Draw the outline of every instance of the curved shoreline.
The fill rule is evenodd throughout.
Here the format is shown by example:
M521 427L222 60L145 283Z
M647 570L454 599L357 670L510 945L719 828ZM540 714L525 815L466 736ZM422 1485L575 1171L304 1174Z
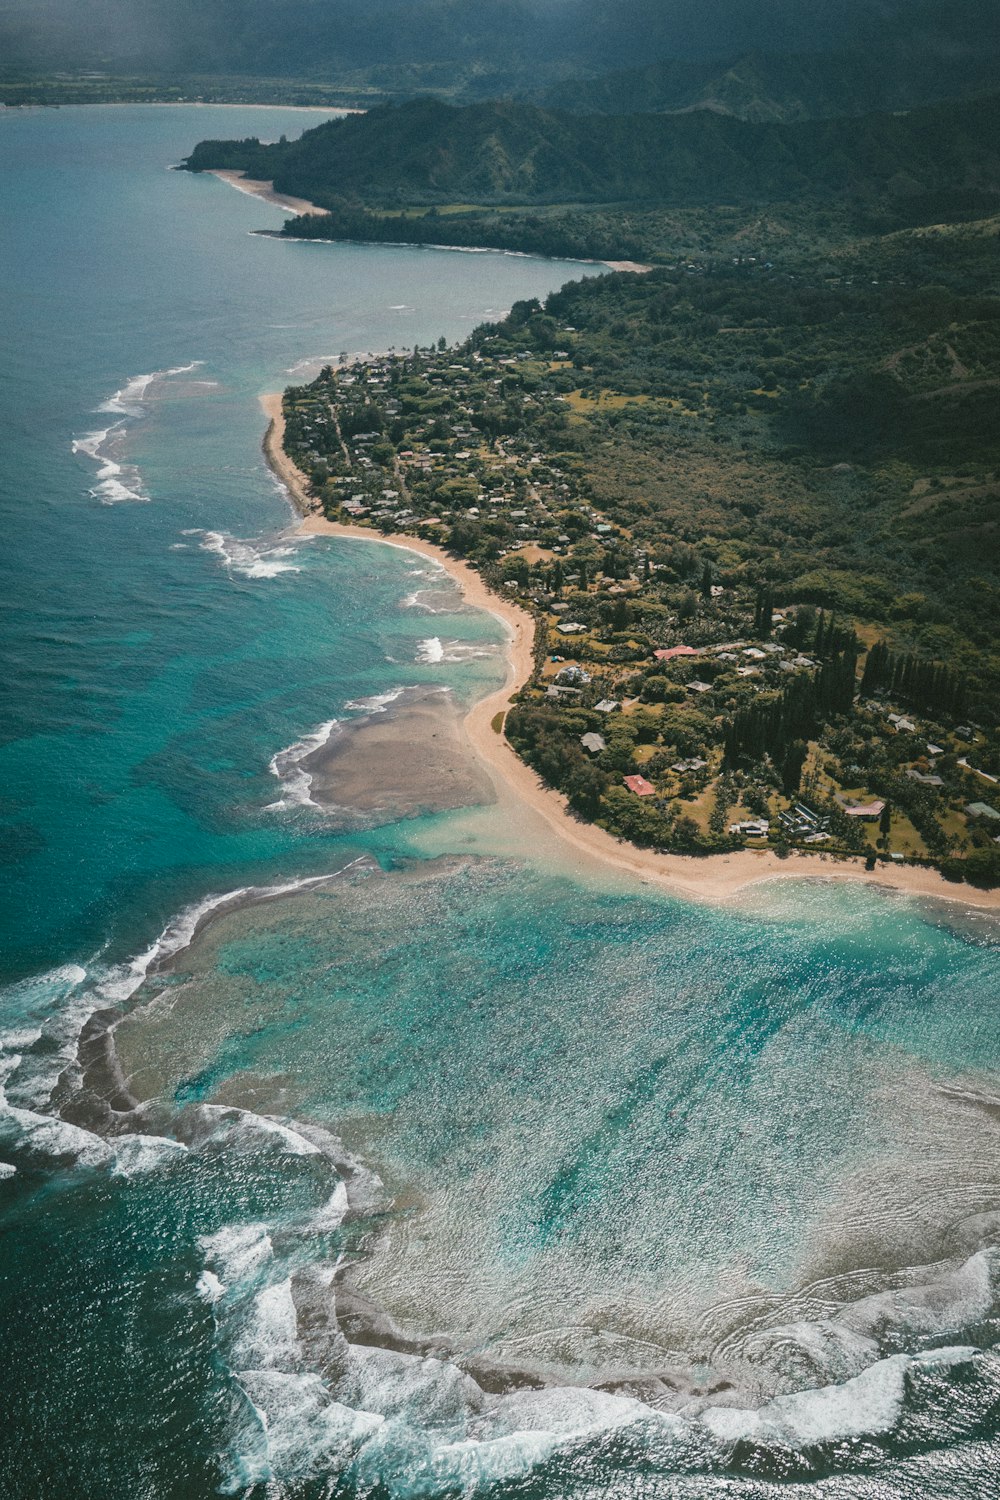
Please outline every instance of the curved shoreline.
M573 818L564 795L543 785L532 768L517 755L503 734L493 729L493 718L509 708L513 695L529 680L533 669L535 620L527 611L489 590L478 572L437 545L403 533L386 536L370 528L332 522L321 515L308 491L308 480L283 451L282 395L262 395L261 404L270 421L262 444L266 459L302 518L299 533L379 542L414 552L438 562L458 584L467 603L500 619L509 632L507 682L472 706L464 722L469 742L491 775L498 793L516 817L518 807L530 809L577 858L657 883L673 894L717 904L734 899L754 884L777 879L853 880L884 888L982 910L1000 911L1000 891L950 883L937 871L926 867L880 865L870 873L859 862L797 852L784 859L771 851L738 850L732 853L697 856L658 853L629 845L595 825Z
M290 195L277 193L271 181L248 178L244 171L232 169L209 169L209 174L223 181L245 195L252 196L300 217L313 216L323 216L327 211L306 200Z

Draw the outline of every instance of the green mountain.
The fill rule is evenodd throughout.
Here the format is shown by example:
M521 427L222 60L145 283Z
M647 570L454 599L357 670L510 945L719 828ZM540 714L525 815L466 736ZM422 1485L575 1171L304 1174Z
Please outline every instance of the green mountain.
M609 71L595 78L564 80L548 90L539 102L553 108L602 113L673 112L706 108L757 122L834 117L909 108L936 101L994 92L1000 75L1000 7L984 5L981 0L954 0L947 8L928 0L898 11L880 12L876 6L843 50L767 49L755 38L752 51L728 51L724 58L679 56L670 51L636 68Z
M263 146L258 140L200 142L186 162L188 169L236 168L273 181L279 189L330 207L352 199L380 206L461 202L530 204L584 202L686 205L829 199L875 202L886 195L898 199L1000 188L1000 96L895 115L794 123L749 123L704 110L682 115L580 116L507 101L456 108L427 98L320 125L295 141Z
M645 66L650 58L710 60L717 80L720 60L755 53L837 53L848 47L884 58L905 70L921 58L958 72L974 67L991 46L996 57L996 22L983 0L753 0L512 0L85 0L0 0L0 69L38 72L70 69L153 74L312 79L334 88L348 81L392 91L465 91L478 97L541 88L562 79ZM618 102L597 106L619 112L648 106L622 97L622 86L607 83ZM667 76L663 107L674 108L679 84ZM696 80L679 88L698 100ZM764 78L762 97L775 87ZM576 107L571 95L558 103Z
M594 79L565 80L547 91L542 102L548 107L585 113L680 112L704 108L758 123L828 118L906 109L929 102L990 92L997 86L999 42L992 48L966 46L948 53L930 49L904 56L882 50L821 54L749 53L721 63L715 60L665 59L634 69L616 71Z

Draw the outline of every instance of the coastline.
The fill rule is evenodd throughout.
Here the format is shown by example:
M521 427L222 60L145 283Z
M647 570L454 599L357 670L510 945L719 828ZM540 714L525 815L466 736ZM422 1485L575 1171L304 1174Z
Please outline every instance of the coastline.
M239 191L286 210L300 217L324 216L328 211L304 199L275 192L272 181L248 178L242 169L210 169L205 169L205 174L214 176ZM579 263L605 266L613 272L644 274L656 269L652 265L626 260L617 261L574 257L568 257L569 261L577 259ZM509 250L488 246L465 246L445 244L429 245L413 242L412 248L459 251L469 253L481 253L489 251L499 254L520 255L534 259L534 252ZM346 111L342 113L366 113L361 110ZM404 247L408 242L390 242ZM272 231L259 231L268 235ZM282 238L297 238L281 235Z
M208 175L212 175L244 194L254 197L299 216L323 216L327 211L306 200L275 192L272 182L248 178L241 169L209 169Z
M491 591L476 570L435 544L399 532L386 536L369 528L333 522L320 515L309 493L307 477L291 462L283 448L282 394L262 395L260 403L269 420L262 447L270 467L285 487L302 520L297 530L304 535L341 537L393 545L434 560L459 584L466 602L499 618L509 632L506 681L502 687L477 702L465 718L465 730L472 750L489 771L499 798L513 820L528 810L584 864L610 867L665 888L669 893L714 904L732 901L754 884L776 879L853 880L914 896L955 903L973 909L1000 911L1000 892L947 881L938 871L926 867L881 865L869 873L859 862L822 860L822 856L797 852L784 859L771 851L743 850L699 857L657 852L628 845L597 826L575 819L563 794L546 787L492 724L497 714L506 712L515 693L529 680L534 666L535 619L525 610Z

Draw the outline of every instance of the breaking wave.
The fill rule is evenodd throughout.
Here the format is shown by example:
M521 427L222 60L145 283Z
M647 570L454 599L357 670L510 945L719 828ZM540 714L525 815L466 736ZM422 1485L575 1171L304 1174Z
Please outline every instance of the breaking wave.
M470 660L490 658L496 655L498 648L454 640L446 640L436 636L418 641L416 659L420 663L434 665L459 663Z
M266 806L265 811L285 810L303 806L318 807L311 796L312 778L302 765L308 757L327 744L337 724L338 719L331 719L321 724L293 744L277 752L269 763L269 772L282 783L285 792L279 800Z
M297 555L297 545L285 542L278 543L243 540L219 532L194 529L183 534L201 536L200 548L220 557L228 571L250 579L270 579L285 573L297 573L302 570L290 559Z
M200 362L196 361L186 365L134 376L98 407L98 412L117 415L118 421L73 440L70 450L75 454L81 454L98 464L96 482L90 491L91 496L105 504L149 501L137 466L120 461L120 451L129 419L137 419L145 415L144 401L151 386L158 381L190 372L199 367Z

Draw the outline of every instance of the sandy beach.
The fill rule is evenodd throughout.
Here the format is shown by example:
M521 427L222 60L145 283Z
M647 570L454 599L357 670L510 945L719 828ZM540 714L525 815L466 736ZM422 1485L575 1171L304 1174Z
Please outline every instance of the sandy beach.
M457 582L467 603L500 618L508 631L507 676L504 685L475 704L465 719L465 730L472 749L491 775L501 807L513 824L534 823L534 830L525 829L529 837L541 826L563 844L579 866L598 864L616 869L686 897L717 903L733 900L751 884L774 879L858 880L913 895L958 903L965 907L1000 911L1000 892L947 881L936 871L925 867L881 865L869 874L859 861L798 852L784 859L770 851L745 850L703 857L659 853L627 844L594 825L574 818L563 795L544 786L531 768L517 756L502 733L493 728L495 717L506 712L516 691L530 678L533 669L535 621L525 610L489 589L476 570L435 544L403 534L384 536L368 528L331 522L319 514L308 492L308 481L282 450L284 424L280 394L261 397L262 407L270 420L263 444L266 457L303 517L299 530L304 534L351 538L402 547L434 560Z
M327 211L306 200L292 196L274 192L273 182L248 178L242 170L218 169L211 169L209 173L245 194L255 197L300 216L322 216Z
M463 715L450 693L434 685L405 688L395 701L358 720L337 725L326 744L299 763L310 779L310 798L331 812L344 811L351 817L377 812L383 821L490 803L495 796L492 781L477 755L470 753Z

